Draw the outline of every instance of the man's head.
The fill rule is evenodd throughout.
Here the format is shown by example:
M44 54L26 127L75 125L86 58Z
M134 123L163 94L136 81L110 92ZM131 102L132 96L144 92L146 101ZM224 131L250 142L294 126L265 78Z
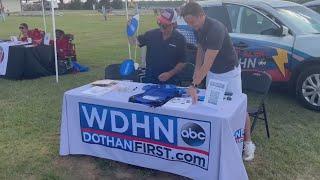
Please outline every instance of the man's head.
M56 30L56 39L63 39L63 38L65 34L63 30L57 29Z
M176 12L172 9L163 9L165 10L161 10L160 14L157 18L157 22L161 31L161 32L166 33L171 33L173 30L176 24L177 16Z
M28 32L28 25L25 23L21 23L19 27L19 30L22 32L20 33L24 33L23 34Z
M187 23L190 26L196 30L199 30L203 26L205 19L205 14L202 8L198 3L194 2L190 2L186 4L182 9L181 15Z

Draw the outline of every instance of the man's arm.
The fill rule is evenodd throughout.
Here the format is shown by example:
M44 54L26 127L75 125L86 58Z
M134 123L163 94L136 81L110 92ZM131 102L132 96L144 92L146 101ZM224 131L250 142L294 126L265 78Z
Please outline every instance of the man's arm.
M175 68L168 72L173 76L177 74L183 70L185 66L186 63L181 62L179 63L175 66Z
M204 63L196 70L194 75L192 85L188 89L188 93L192 98L192 102L195 103L198 101L197 89L196 89L194 85L199 85L206 76L208 72L209 72L214 61L219 52L219 50L213 50L207 49L204 56Z
M163 82L167 81L168 80L183 70L185 66L185 63L183 62L178 63L172 70L171 70L167 72L165 72L159 75L158 79Z
M197 70L195 75L193 79L193 83L196 85L199 85L206 76L207 74L210 70L219 52L219 50L215 50L207 49L204 56L204 61L201 67Z
M195 67L195 73L198 69L199 70L203 63L203 57L204 53L202 48L200 44L199 43L197 50L196 56Z

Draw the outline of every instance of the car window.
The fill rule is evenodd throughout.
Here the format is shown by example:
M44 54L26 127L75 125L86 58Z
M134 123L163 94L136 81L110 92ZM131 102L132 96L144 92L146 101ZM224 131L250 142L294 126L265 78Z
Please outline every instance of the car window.
M254 8L263 14L271 19L275 22L279 24L280 25L282 25L282 23L274 16L268 12L260 8L254 7Z
M271 21L267 18L259 13L249 8L245 7L240 7L242 8L242 12L240 12L241 21L240 22L240 33L251 34L270 35L276 35L279 28Z
M228 14L226 10L223 6L213 6L209 7L204 7L205 14L209 17L213 18L223 23L227 28L229 32L232 32L232 29L230 23Z
M232 29L233 31L231 32L237 32L237 26L239 18L240 8L240 6L234 5L227 5L226 7L228 12L231 24Z
M285 26L280 20L268 12L260 8L253 6L254 8L265 15L271 19L279 25L281 26ZM293 35L293 33L290 28L288 33L292 35Z
M302 6L292 6L290 7L286 7L276 8L277 11L282 15L284 19L294 25L296 29L306 34L320 34L320 15L306 7Z

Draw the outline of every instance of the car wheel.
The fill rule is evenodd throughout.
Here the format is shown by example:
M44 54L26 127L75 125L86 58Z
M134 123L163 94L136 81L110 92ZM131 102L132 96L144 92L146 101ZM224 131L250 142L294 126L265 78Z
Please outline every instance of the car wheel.
M302 71L297 80L296 93L297 97L302 104L308 109L320 111L320 66L316 66L314 67L306 68L306 69Z

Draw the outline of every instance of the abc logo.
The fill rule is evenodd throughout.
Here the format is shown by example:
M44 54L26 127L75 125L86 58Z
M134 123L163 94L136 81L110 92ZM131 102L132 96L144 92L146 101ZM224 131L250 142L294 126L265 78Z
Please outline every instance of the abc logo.
M204 129L199 125L194 123L188 123L184 125L183 124L181 131L181 136L184 142L189 145L192 146L199 146L203 144L205 142L206 136Z

